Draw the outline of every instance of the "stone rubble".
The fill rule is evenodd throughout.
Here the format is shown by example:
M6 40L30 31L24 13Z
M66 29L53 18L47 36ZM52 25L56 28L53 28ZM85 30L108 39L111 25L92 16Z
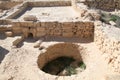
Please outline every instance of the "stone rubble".
M119 35L117 35L114 37L109 37L108 34L111 34L106 31L105 29L104 31L105 28L109 26L110 25L104 26L104 23L100 22L96 22L95 25L96 26L95 29L95 41L99 48L103 53L103 55L106 55L107 53L106 60L107 60L109 65L114 69L111 70L115 70L113 71L120 73L120 62L119 64L120 60L119 58L120 56L120 40L114 38L117 37L118 39ZM106 32L108 33L107 35ZM112 25L111 27L113 27Z

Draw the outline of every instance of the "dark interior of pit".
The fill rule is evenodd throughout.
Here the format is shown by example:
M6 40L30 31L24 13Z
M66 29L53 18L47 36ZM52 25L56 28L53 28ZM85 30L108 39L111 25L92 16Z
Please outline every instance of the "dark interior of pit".
M33 34L31 33L29 33L28 36L28 38L33 38Z
M47 63L42 69L44 72L54 75L65 76L69 76L74 74L78 74L76 73L81 72L86 69L86 65L81 61L76 61L75 59L67 57L59 57Z

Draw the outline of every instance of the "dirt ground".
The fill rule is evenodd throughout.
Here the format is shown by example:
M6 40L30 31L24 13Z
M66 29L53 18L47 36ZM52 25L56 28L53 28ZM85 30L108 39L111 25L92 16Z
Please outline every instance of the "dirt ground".
M24 16L29 15L34 15L39 19L37 20L44 21L52 21L57 20L58 21L67 20L71 20L79 17L79 14L75 12L75 10L70 6L65 7L67 6L65 6L61 7L57 6L59 7L38 7L28 8L25 13L23 13L20 17L16 18L19 20L23 20ZM69 14L70 13L72 14Z
M2 55L1 61L0 68L0 80L105 80L104 77L105 79L107 75L111 73L110 72L106 62L102 54L98 49L94 42L85 42L88 40L74 39L56 38L49 38L45 41L41 42L43 43L40 45L45 47L45 49L41 50L41 51L37 48L32 47L35 45L36 40L30 38L25 40L21 46L22 47L16 48L12 47L12 42L18 37L7 37L7 38L2 34L0 34L0 56ZM86 70L81 73L74 75L65 77L61 76L56 76L48 74L47 74L39 69L37 65L37 60L39 55L46 50L47 46L48 48L51 44L52 45L63 42L72 42L79 45L83 46L86 50L86 52L85 54L81 54L84 58L83 60L85 63L87 67L86 66Z

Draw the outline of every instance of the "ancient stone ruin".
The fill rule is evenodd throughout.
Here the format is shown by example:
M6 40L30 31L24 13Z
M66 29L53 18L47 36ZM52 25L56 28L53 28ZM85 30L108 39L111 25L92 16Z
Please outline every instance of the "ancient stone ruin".
M24 0L26 1L20 0L0 0L0 80L58 80L120 80L120 0Z

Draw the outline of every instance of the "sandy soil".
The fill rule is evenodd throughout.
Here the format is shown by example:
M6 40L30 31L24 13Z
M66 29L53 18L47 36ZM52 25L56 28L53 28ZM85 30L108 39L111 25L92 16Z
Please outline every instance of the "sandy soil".
M45 21L54 21L58 20L56 21L68 20L72 20L79 17L79 14L76 12L74 10L71 6L64 6L62 7L37 7L29 8L22 14L18 17L19 20L23 20L24 16L29 15L35 15L38 19L38 20L42 21L40 20ZM72 14L69 14L70 13Z
M86 43L79 39L63 39L65 38L60 39L56 38L57 39L53 38L47 41L43 41L41 45L41 46L45 46L45 48L49 47L51 45L62 42L76 42L76 44L83 46L85 49L86 47L86 54L82 54L82 55L84 58L83 62L84 61L87 67L86 70L79 74L66 77L55 76L53 75L47 74L40 70L37 65L37 59L40 53L42 53L45 49L41 51L37 48L33 48L34 45L36 41L32 39L26 39L23 43L23 44L20 48L16 48L12 47L12 42L18 37L11 37L5 38L3 34L0 34L0 56L4 54L3 60L2 61L0 65L0 80L100 80L109 74L109 72L107 64L104 59L102 55L100 54L102 54L98 49L94 42L90 42Z

